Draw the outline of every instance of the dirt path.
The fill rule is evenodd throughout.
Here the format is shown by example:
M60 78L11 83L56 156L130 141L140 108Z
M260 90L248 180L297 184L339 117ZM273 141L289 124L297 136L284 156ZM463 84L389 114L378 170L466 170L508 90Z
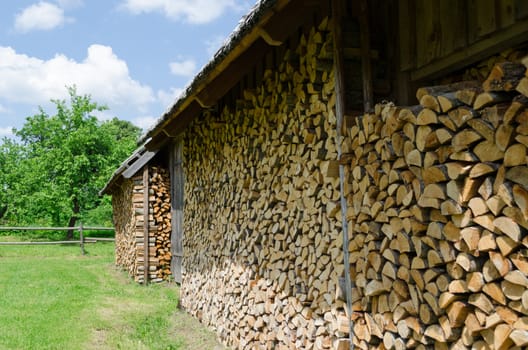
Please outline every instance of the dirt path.
M173 304L166 306L158 301L138 298L137 293L144 291L143 287L133 285L130 291L132 281L121 271L114 270L111 274L123 286L123 290L118 292L118 295L107 296L104 300L100 301L97 311L101 326L93 329L90 341L86 346L86 350L101 350L126 349L149 350L154 349L173 350L194 349L213 350L226 350L218 341L214 333L184 311L179 309ZM159 342L156 346L148 345L148 341L142 341L141 337L138 338L138 332L143 331L140 327L142 323L154 325L161 323L167 326L162 329L168 329L167 334L160 334L158 338L163 339L168 343ZM165 293L178 293L178 286L168 284L160 288L168 288ZM161 313L161 309L166 311L168 307L175 310Z
M187 314L185 311L179 310L173 315L172 320L171 319L173 325L170 332L184 338L185 345L184 349L226 350L226 348L218 342L216 340L216 335L204 326L196 319Z

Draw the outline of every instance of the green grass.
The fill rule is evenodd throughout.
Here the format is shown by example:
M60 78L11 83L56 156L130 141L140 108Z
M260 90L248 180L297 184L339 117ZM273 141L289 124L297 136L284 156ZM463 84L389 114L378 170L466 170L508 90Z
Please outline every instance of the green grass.
M179 289L172 284L141 286L131 281L124 272L117 270L113 264L113 244L107 243L87 244L87 256L81 256L79 246L0 246L0 349L161 349L165 350L182 349L213 349L217 347L214 334L207 331L195 320L177 309Z

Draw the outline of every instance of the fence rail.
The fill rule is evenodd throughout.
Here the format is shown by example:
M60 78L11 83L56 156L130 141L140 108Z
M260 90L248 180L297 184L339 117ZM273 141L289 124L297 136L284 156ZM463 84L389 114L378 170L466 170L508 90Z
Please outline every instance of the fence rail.
M80 246L82 255L85 255L84 245L87 243L95 243L98 241L115 241L115 238L91 237L84 237L84 231L112 231L116 229L109 227L85 226L81 224L80 226L66 227L22 227L4 226L0 226L0 231L68 231L70 230L79 231L79 240L55 241L29 242L0 242L0 245L7 245L5 246L14 245L48 245L71 244L79 244Z
M0 231L15 231L19 230L24 231L56 231L79 230L98 230L96 231L103 230L114 230L114 228L110 227L83 226L63 227L33 227L35 226L27 227L18 227L4 226L0 226Z

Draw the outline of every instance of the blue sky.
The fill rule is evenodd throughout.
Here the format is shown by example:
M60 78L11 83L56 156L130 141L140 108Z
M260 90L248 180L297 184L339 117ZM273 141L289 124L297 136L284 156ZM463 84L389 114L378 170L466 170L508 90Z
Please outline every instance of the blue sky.
M148 128L174 101L181 91L221 45L245 14L249 11L255 0L19 0L15 1L2 1L0 16L0 136L10 136L12 127L20 128L27 117L37 113L39 105L50 114L55 113L50 99L67 99L66 86L75 85L79 93L91 95L94 101L108 106L109 110L97 116L101 119L116 117L130 121L143 128Z

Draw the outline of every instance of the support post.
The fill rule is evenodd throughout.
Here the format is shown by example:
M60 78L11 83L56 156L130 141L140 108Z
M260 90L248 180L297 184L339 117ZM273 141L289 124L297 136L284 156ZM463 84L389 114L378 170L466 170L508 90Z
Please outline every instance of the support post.
M143 229L144 237L144 285L148 285L149 269L149 176L148 165L145 165L143 172L143 177L144 199L143 197L144 221Z
M342 150L341 146L343 139L344 118L345 108L344 81L344 64L341 19L344 5L342 0L332 0L332 7L333 30L334 48L335 89L336 99L336 107L335 105L337 124L336 123L337 133L337 142L338 160L341 160ZM345 197L344 187L345 183L345 166L340 162L339 166L340 200L342 217L343 257L345 283L346 305L346 311L349 322L349 342L350 350L354 350L353 337L352 304L352 283L350 275L349 250L348 251L349 243L347 212L347 201Z
M183 255L183 247L182 243L183 237L183 221L184 199L184 181L183 158L183 135L177 136L171 149L170 162L171 188L172 223L171 242L171 273L176 283L182 283Z
M368 4L367 0L360 0L360 13L359 17L360 29L361 58L362 68L363 96L364 112L371 112L373 105L372 69L370 57L370 36Z
M85 244L84 240L83 225L82 220L80 223L79 229L80 243L81 253L84 257L85 253Z

